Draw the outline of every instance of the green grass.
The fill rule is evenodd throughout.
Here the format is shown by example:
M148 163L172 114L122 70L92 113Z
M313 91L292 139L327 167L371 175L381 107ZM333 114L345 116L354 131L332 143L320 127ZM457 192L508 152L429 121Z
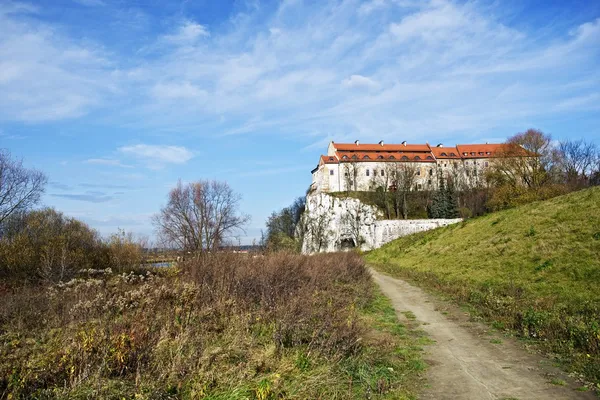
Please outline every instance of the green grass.
M600 381L600 188L591 188L549 200L491 214L450 226L401 238L369 253L365 259L377 269L404 278L447 295L470 306L485 319L497 327L510 330L541 344L549 352L557 354L564 367L582 374L595 383Z

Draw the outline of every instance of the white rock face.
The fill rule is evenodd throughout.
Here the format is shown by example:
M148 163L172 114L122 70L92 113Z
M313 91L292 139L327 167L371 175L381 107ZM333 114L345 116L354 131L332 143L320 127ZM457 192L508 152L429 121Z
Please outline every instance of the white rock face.
M305 218L305 233L302 245L302 254L310 254L321 252L331 252L348 250L357 247L363 250L370 250L380 247L384 244L403 236L459 222L461 219L390 220L381 220L382 214L376 207L361 203L358 199L350 198L342 199L331 196L325 193L312 193L307 196Z

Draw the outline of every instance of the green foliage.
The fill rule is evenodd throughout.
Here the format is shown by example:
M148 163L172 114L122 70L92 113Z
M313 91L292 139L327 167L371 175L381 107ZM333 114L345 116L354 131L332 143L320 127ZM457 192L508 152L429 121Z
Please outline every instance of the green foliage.
M284 251L299 252L303 236L306 228L302 218L305 208L305 197L298 197L293 204L280 210L271 214L266 223L267 232L264 239L267 250L272 251Z
M440 175L438 190L434 192L431 203L428 207L428 214L429 218L456 218L458 215L458 208L456 196L452 187L446 183L441 172Z
M425 286L447 293L459 301L471 304L484 318L500 326L532 339L551 353L560 354L567 368L579 372L595 382L600 382L600 332L598 320L600 313L600 242L593 237L600 228L600 214L596 211L600 202L600 188L591 188L540 202L533 203L470 220L463 223L401 238L369 253L366 259L379 269L413 280Z

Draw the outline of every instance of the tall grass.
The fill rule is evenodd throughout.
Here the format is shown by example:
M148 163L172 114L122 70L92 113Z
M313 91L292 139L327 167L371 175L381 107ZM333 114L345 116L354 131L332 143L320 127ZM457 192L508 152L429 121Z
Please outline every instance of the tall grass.
M390 308L383 307L361 258L352 253L311 257L283 254L256 257L236 254L215 254L185 263L180 270L167 269L116 275L108 270L88 270L72 281L56 285L0 288L0 398L127 398L146 399L195 398L218 399L250 398L259 399L354 398L369 395L390 398L410 398L415 378L422 366L414 340L400 327L380 322L389 316Z

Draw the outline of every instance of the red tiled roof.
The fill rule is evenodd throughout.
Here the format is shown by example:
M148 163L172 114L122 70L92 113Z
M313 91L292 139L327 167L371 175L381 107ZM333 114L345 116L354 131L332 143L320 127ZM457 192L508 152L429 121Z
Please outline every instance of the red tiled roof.
M432 147L431 150L435 157L439 159L460 159L461 157L459 152L456 147Z
M457 145L457 149L461 158L488 158L497 156L499 153L507 151L509 148L509 146L505 144L469 144L465 145Z
M336 164L340 162L336 156L332 156L322 155L321 158L319 165L324 164Z
M430 152L356 152L335 152L341 162L357 162L361 161L365 162L372 161L382 162L387 161L407 161L430 162L435 162L435 159Z
M399 144L357 144L353 143L349 144L333 143L334 148L338 151L357 151L366 152L377 151L396 152L400 151L419 152L431 152L431 147L427 144L405 144L407 145Z

